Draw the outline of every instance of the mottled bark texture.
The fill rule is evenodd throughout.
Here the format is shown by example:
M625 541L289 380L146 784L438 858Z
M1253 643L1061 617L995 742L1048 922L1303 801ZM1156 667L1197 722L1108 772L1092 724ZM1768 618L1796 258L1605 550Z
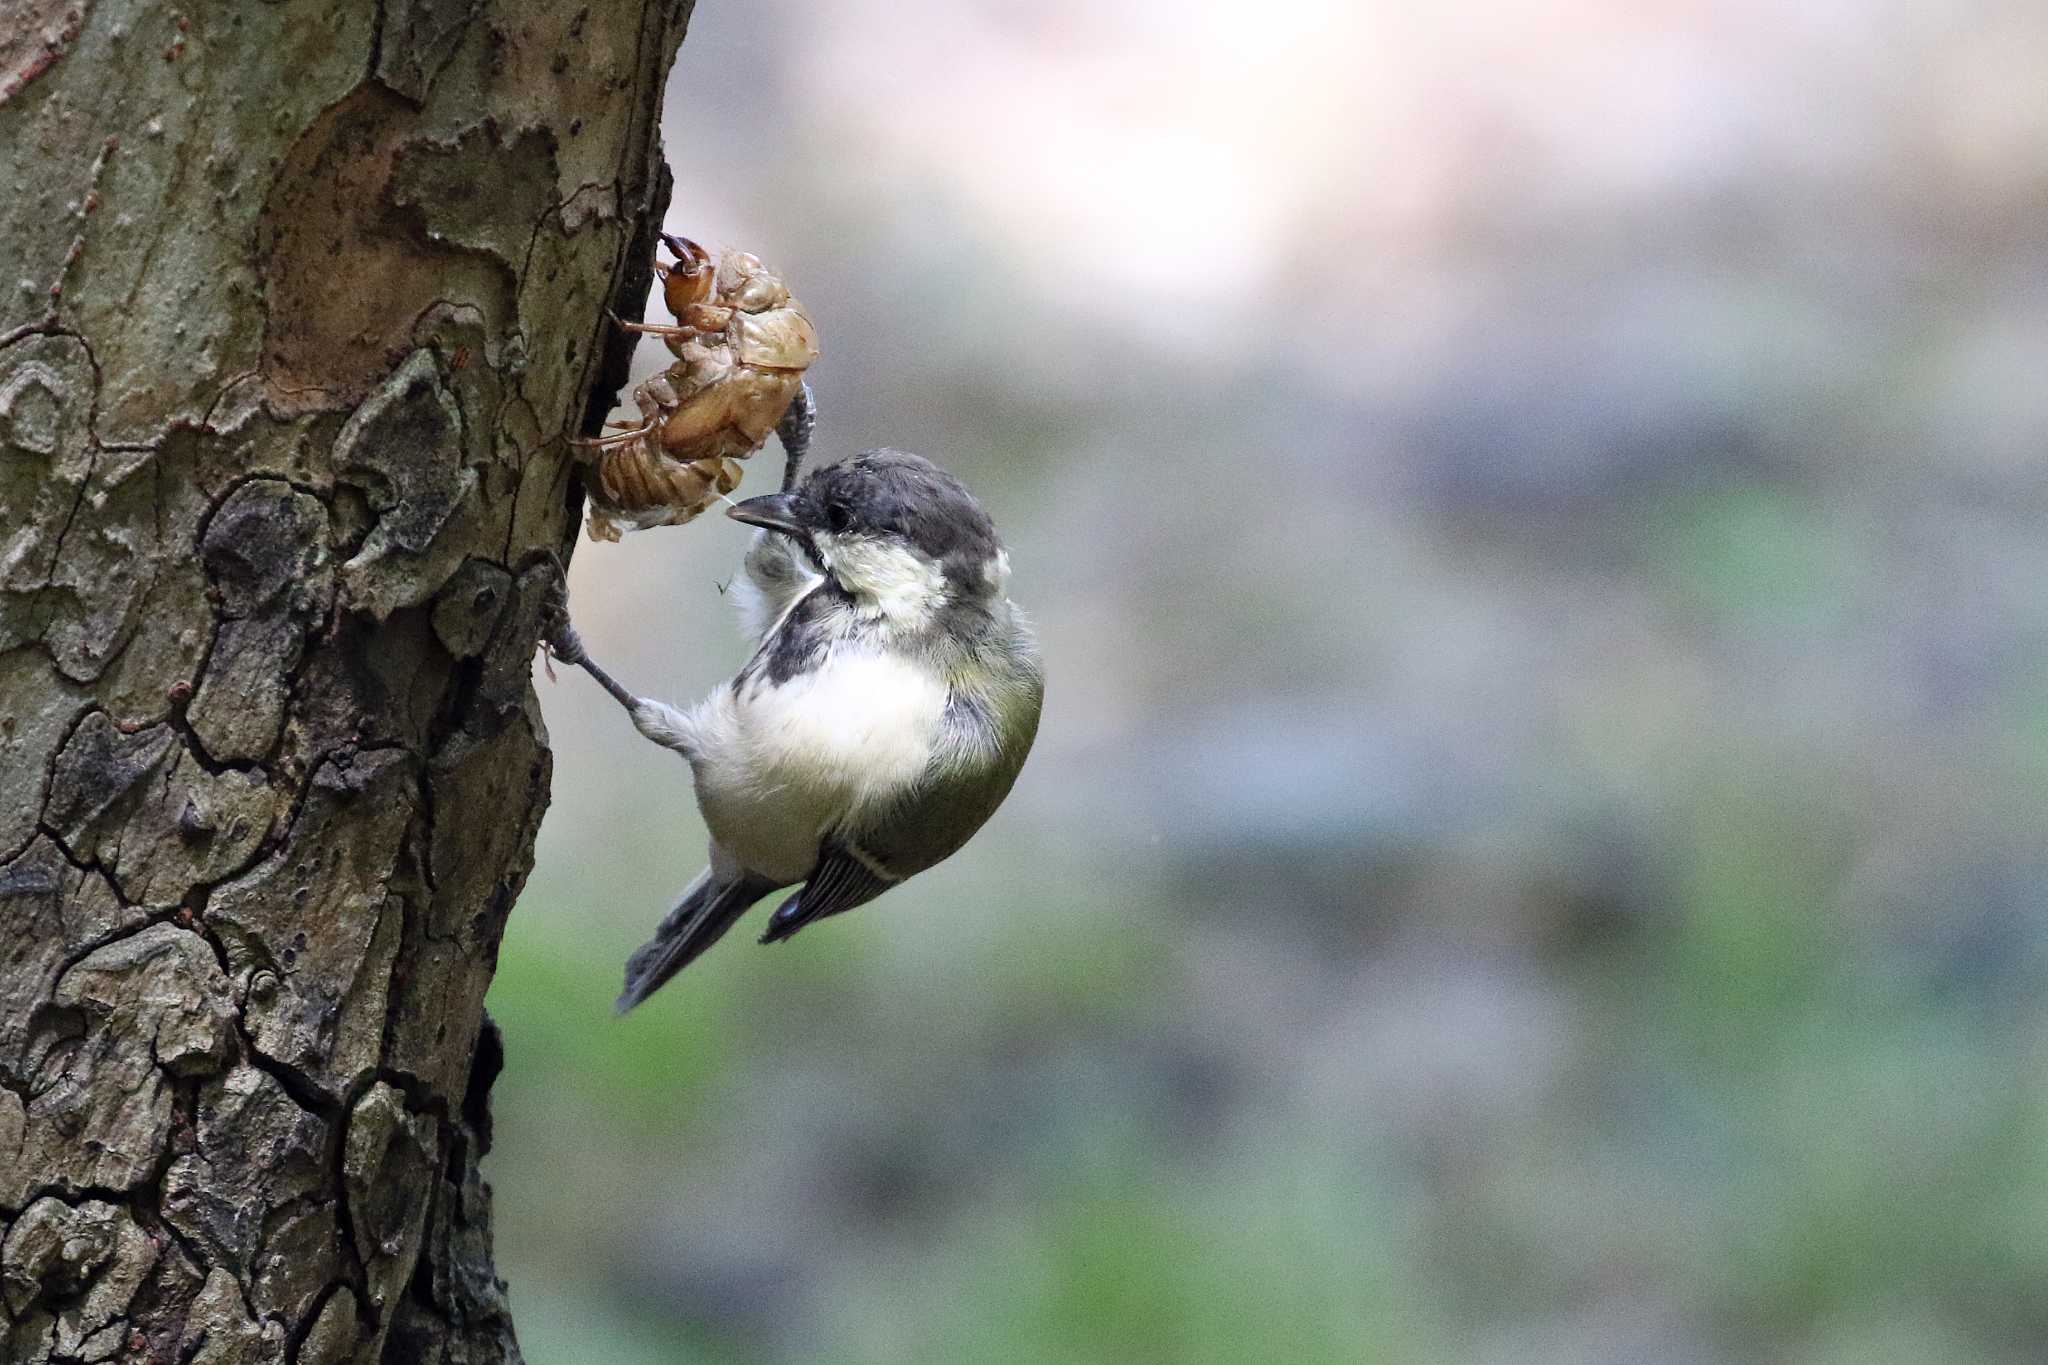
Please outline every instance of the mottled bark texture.
M518 1355L490 1252L488 1190L476 1175L500 1053L481 1003L547 796L550 757L528 676L554 557L572 543L579 500L565 442L609 406L629 350L604 321L608 304L637 317L667 186L656 135L661 87L687 18L688 0L0 0L0 928L0 1361L503 1362Z

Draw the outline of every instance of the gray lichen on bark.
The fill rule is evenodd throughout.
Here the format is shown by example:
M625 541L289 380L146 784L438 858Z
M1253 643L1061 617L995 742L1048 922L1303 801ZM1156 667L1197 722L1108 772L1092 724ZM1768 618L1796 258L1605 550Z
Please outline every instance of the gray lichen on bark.
M488 1093L502 1056L481 1002L546 798L550 759L528 672L555 563L574 540L577 499L566 442L608 410L631 347L604 322L607 306L637 317L667 186L656 137L661 86L688 18L689 0L557 6L533 0L0 1L0 552L0 1362L516 1361L509 1309L489 1254Z

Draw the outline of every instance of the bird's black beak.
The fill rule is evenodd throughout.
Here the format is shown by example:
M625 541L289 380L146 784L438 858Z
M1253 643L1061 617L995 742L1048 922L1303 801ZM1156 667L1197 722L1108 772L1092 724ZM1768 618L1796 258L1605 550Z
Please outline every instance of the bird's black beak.
M782 533L808 542L809 530L801 517L796 494L781 492L742 500L728 508L727 515L735 520Z

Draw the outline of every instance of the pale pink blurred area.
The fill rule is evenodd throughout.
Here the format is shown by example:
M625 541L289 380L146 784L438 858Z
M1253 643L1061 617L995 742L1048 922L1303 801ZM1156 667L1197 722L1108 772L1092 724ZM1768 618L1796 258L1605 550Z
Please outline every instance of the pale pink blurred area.
M1082 4L704 3L667 95L672 232L760 254L799 294L821 331L819 458L890 443L939 458L990 505L1049 659L1045 728L1012 800L965 852L874 905L768 951L741 929L638 1014L607 1018L618 966L702 860L687 774L580 674L538 684L556 754L554 802L491 1000L509 1035L495 1178L503 1253L531 1360L719 1360L2012 1363L2048 1356L2048 1179L2038 1040L2048 1036L2048 379L2048 10L2029 3ZM723 594L747 532L719 515L577 550L572 603L591 652L631 686L680 702L726 679L747 653ZM773 486L775 449L754 458L739 496Z

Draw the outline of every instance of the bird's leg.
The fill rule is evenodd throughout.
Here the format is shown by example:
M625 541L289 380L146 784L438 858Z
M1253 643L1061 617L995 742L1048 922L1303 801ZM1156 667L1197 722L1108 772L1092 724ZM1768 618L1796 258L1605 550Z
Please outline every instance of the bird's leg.
M550 656L569 665L582 667L599 685L625 708L636 729L649 740L682 753L689 753L687 724L683 715L664 703L636 696L591 659L569 617L563 580L558 577L542 641Z
M579 634L571 623L564 600L554 606L543 643L549 654L565 664L582 667L612 696L630 712L643 703L640 699L616 681L589 656Z
M794 487L807 454L816 419L816 403L808 382L800 382L799 389L777 425L777 434L786 452L785 471L781 487L785 493Z

